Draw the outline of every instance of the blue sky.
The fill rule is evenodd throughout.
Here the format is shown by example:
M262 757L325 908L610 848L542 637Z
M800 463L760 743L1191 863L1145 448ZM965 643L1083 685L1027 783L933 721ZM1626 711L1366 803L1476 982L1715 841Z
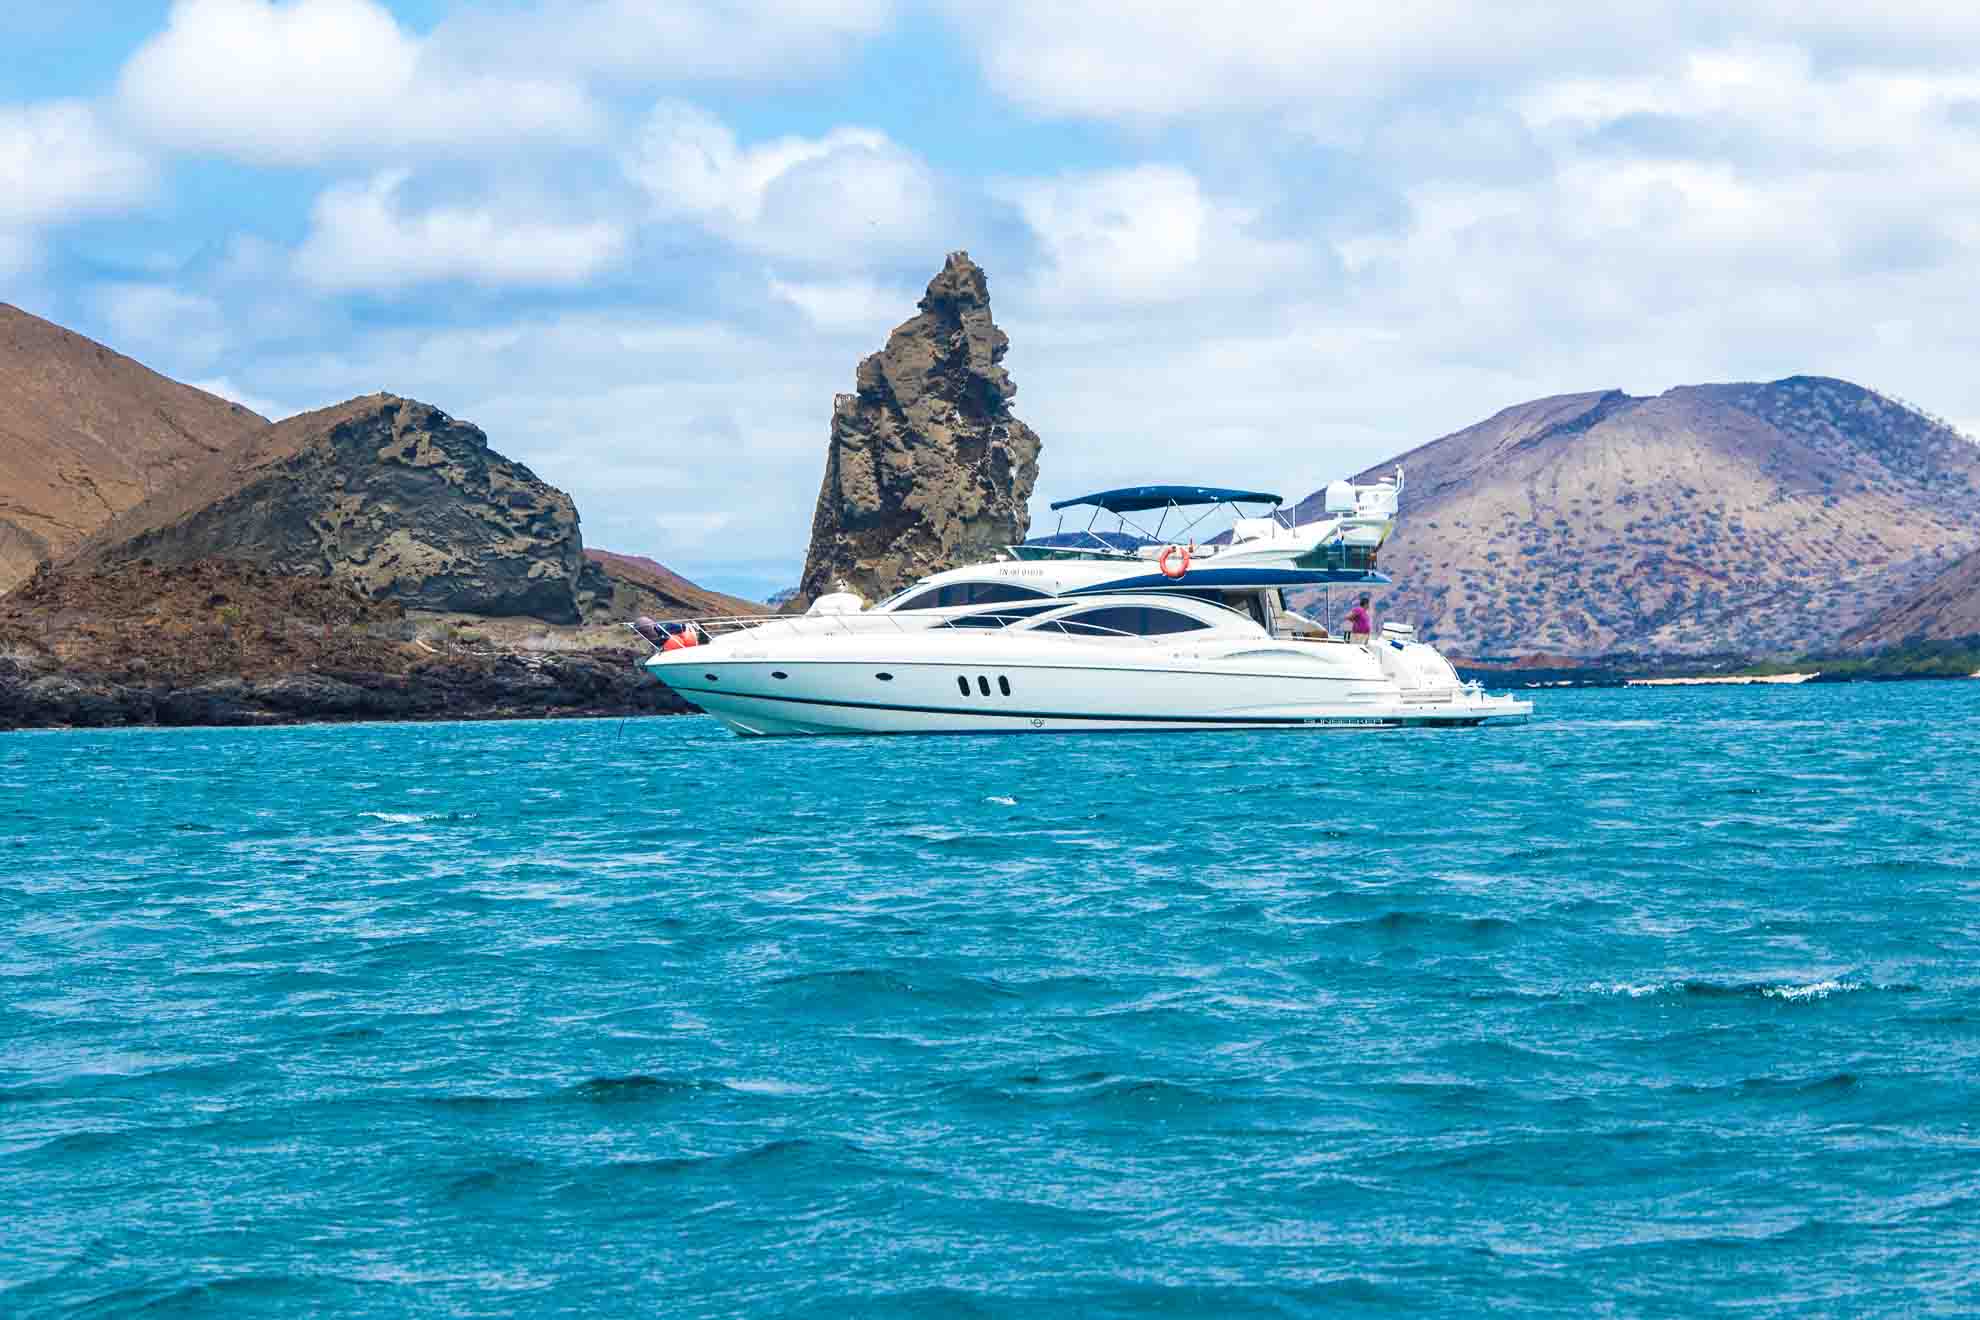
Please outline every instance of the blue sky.
M384 388L481 423L497 447L576 495L590 543L654 556L710 584L758 595L797 579L832 405L951 248L967 248L988 270L1024 418L1046 439L1038 503L1091 487L1155 480L1261 485L1295 494L1538 394L1825 372L1879 387L1980 432L1974 308L1980 299L1980 6L1735 0L1718 6L1461 4L988 0L513 0L474 6L443 0L119 0L119 4L0 8L0 296L276 416Z

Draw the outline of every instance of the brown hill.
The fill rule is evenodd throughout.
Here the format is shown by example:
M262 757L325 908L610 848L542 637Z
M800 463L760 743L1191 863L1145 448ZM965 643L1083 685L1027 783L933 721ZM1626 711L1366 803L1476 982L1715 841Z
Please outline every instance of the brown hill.
M580 578L585 566L576 510L569 497L491 449L482 430L422 403L381 393L296 417L260 431L203 463L174 485L128 511L84 542L71 561L82 569L101 569L142 559L176 565L215 557L251 563L281 574L340 577L374 599L392 599L409 608L503 616L526 615L557 623L578 623Z
M241 406L171 380L106 347L7 304L0 304L0 593L17 586L41 561L65 555L109 520L185 476L198 463L269 424Z
M754 615L770 612L766 605L701 588L650 558L587 548L584 555L609 582L609 589L602 591L587 612L588 617L627 620L643 614L657 617Z
M1980 637L1980 551L1967 555L1915 593L1872 615L1843 638L1845 645L1867 649L1880 649L1912 641L1961 641Z
M1681 387L1649 399L1611 392L1560 396L1521 405L1371 469L1364 481L1404 464L1408 476L1402 516L1380 566L1397 583L1380 601L1383 616L1413 620L1440 644L1475 656L1550 651L1587 656L1611 651L1801 653L1833 644L1876 609L1941 572L1950 558L1980 545L1980 447L1946 426L1866 389L1832 378L1794 377L1771 383ZM1303 502L1303 517L1317 510L1318 496Z

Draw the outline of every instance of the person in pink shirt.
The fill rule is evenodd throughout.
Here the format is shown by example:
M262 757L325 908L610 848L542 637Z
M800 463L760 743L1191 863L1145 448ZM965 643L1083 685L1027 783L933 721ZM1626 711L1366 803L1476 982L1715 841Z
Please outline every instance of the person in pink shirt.
M1348 615L1348 628L1350 642L1361 643L1366 642L1372 634L1372 615L1369 608L1370 596L1364 593Z

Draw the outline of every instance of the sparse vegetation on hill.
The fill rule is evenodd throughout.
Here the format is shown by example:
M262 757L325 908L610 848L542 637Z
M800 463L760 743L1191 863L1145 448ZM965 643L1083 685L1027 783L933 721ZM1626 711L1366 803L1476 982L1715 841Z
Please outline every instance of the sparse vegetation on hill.
M1378 602L1383 617L1412 620L1434 642L1473 654L1605 653L1793 655L1836 645L1851 627L1945 569L1950 560L1980 544L1980 448L1946 425L1846 381L1793 376L1773 383L1682 387L1651 399L1610 392L1560 396L1521 405L1369 470L1364 481L1404 464L1409 478L1402 519L1380 565L1398 584ZM1302 517L1317 508L1317 495L1302 504Z
M1843 637L1844 645L1857 648L1889 648L1921 643L1950 642L1980 636L1980 551L1970 554L1913 593L1891 602Z

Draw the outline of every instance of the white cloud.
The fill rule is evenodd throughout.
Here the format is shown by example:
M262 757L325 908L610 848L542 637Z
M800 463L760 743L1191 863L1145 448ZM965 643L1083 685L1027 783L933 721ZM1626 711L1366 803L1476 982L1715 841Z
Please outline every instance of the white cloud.
M1269 282L1283 285L1307 263L1297 245L1254 236L1255 214L1248 208L1209 197L1193 173L1173 165L1146 165L1006 183L997 191L1013 203L1038 240L1050 266L1037 277L1054 301L1098 300L1133 304L1176 301L1200 294L1241 295Z
M1584 10L1518 0L1486 7L1459 0L1435 0L1399 6L1378 0L1257 0L1237 8L1137 0L1090 0L1074 6L1040 0L954 0L951 7L977 42L986 77L1001 93L1026 106L1049 114L1100 117L1164 116L1346 103L1457 65L1470 77L1506 67L1542 67L1570 52L1585 55L1591 46L1621 45L1621 33L1661 46L1661 33L1631 31L1630 12L1657 8L1631 0Z
M799 310L811 324L824 332L869 340L876 348L891 328L911 316L919 294L865 279L802 281L785 280L770 276L767 285L773 297Z
M708 513L692 512L653 515L652 523L668 537L670 543L683 551L691 552L705 547L718 535L734 525L737 517L734 513L724 511Z
M653 0L544 0L528 7L493 12L469 10L443 26L435 37L459 56L498 64L526 57L532 67L565 69L584 75L631 82L788 82L817 74L890 25L897 7L893 0Z
M987 79L1002 95L1045 114L1103 118L1168 117L1222 112L1320 110L1365 118L1372 102L1391 97L1424 101L1470 88L1523 84L1569 68L1600 78L1660 67L1685 51L1750 42L1794 43L1848 60L1882 64L1896 59L1958 66L1980 38L1980 7L1942 4L1871 8L1841 0L1813 3L1762 0L1701 7L1668 0L1616 0L1604 5L1567 6L1536 0L1481 5L1465 0L1427 0L1400 6L1380 0L1256 0L1236 8L1139 0L1086 0L1077 6L1044 0L949 0L949 9L973 39Z
M745 147L722 121L692 105L664 101L653 109L624 163L627 175L647 193L656 219L689 221L738 246L787 259L841 264L850 256L936 244L946 215L939 182L923 163L879 132L854 127L838 128L818 138L788 136Z
M244 390L237 386L230 376L188 381L192 387L238 404L272 421L283 419L300 411Z
M28 272L35 264L37 255L34 245L27 234L0 227L0 278L14 279Z
M114 213L144 202L153 192L156 177L148 160L115 137L89 105L78 101L66 100L0 108L0 272L21 272L35 264L37 232L47 226L87 216Z
M603 116L576 82L450 66L373 0L175 0L166 28L137 51L122 70L117 100L132 129L172 148L266 164L297 165L385 151L508 152L531 142L581 142L602 133Z
M212 299L165 285L138 283L120 283L101 286L92 292L91 301L106 323L116 347L125 352L161 355L175 371L209 364L228 348L230 341L222 308Z
M625 228L610 220L564 222L502 213L489 206L436 206L416 213L405 208L400 195L410 176L404 169L381 172L360 184L336 186L321 195L313 209L311 230L295 257L295 270L305 280L320 289L386 291L423 283L457 280L484 286L568 287L581 284L614 263L627 245Z
M1821 74L1792 51L1694 53L1668 74L1608 84L1573 78L1538 84L1521 99L1521 115L1546 152L1544 172L1497 186L1427 177L1407 186L1407 223L1345 239L1340 250L1351 268L1424 314L1435 303L1460 313L1444 322L1510 331L1514 289L1531 309L1550 308L1592 336L1640 336L1628 313L1682 305L1704 325L1737 326L1777 300L1784 343L1805 339L1824 318L1813 317L1816 300L1858 304L1832 327L1874 337L1874 324L1914 314L1898 291L1920 270L1936 268L1957 287L1973 285L1972 258L1980 244L1980 135L1961 130L1944 111L1980 91L1973 75L1858 71ZM1709 299L1707 290L1737 288L1738 300ZM1565 286L1557 272L1577 272Z

